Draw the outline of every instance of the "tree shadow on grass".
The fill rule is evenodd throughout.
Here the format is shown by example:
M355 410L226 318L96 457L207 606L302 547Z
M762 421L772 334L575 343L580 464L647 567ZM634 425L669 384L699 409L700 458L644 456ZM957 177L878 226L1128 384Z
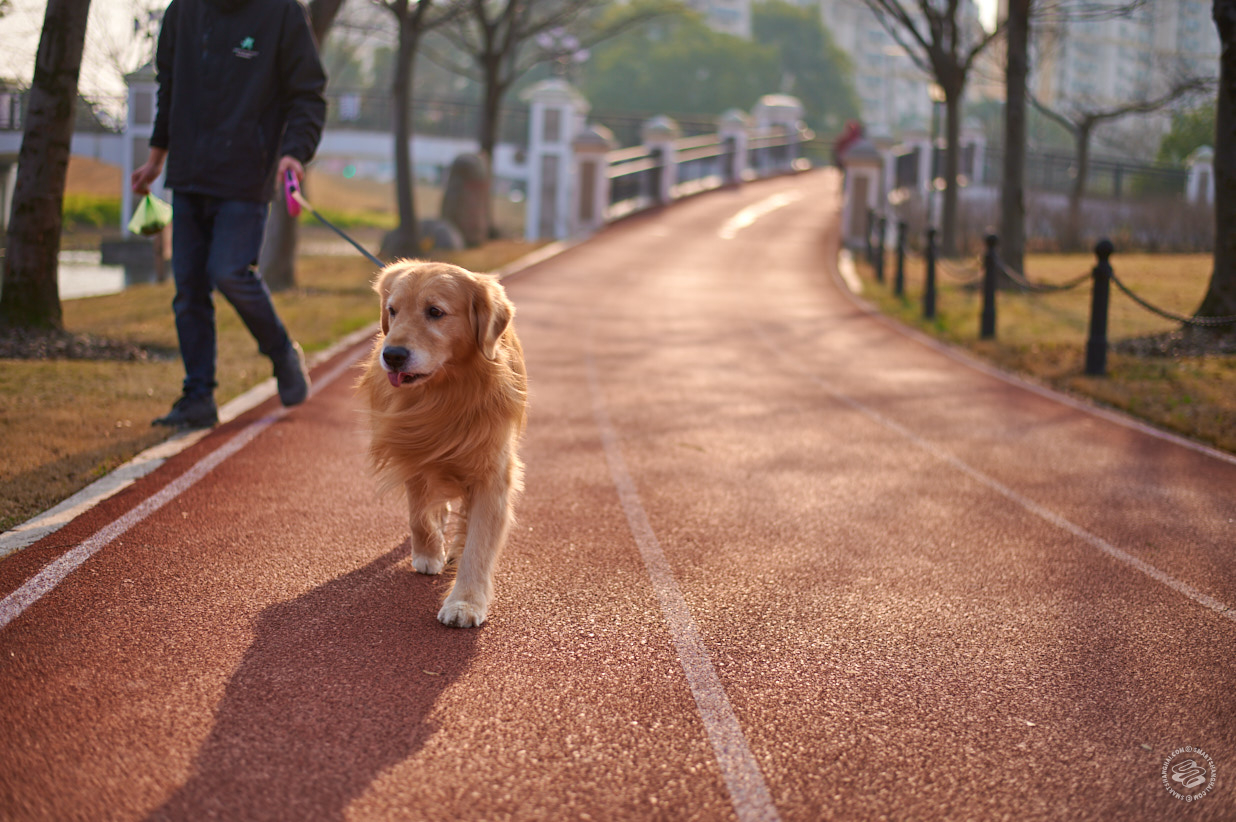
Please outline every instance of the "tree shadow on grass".
M363 568L330 582L294 600L266 608L256 626L256 637L228 684L211 733L198 752L189 781L148 817L152 820L245 819L343 819L347 808L382 772L416 753L435 730L426 720L439 694L465 670L474 652L477 631L449 629L435 621L442 585L395 564L408 555L407 542Z

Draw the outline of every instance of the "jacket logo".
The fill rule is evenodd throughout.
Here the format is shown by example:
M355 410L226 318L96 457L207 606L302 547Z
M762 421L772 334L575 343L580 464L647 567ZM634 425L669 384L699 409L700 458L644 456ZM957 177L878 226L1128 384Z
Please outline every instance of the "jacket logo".
M257 56L259 52L254 49L255 41L253 37L246 37L241 41L240 45L233 50L234 55L243 59L251 59Z

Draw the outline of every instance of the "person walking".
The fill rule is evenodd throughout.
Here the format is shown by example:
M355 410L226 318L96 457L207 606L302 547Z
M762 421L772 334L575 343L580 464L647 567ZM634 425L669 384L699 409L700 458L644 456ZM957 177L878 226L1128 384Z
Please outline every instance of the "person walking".
M132 191L143 196L166 168L165 186L173 191L172 263L175 286L173 310L185 375L182 394L167 414L153 421L154 425L195 428L210 427L219 422L214 398L217 342L213 291L217 289L234 307L264 355L271 359L281 402L287 407L302 403L308 395L309 377L301 348L290 337L257 270L269 201L276 182L290 170L300 180L318 147L325 118L325 76L304 7L296 0L172 0L165 12L156 48L157 107L148 160L131 174Z

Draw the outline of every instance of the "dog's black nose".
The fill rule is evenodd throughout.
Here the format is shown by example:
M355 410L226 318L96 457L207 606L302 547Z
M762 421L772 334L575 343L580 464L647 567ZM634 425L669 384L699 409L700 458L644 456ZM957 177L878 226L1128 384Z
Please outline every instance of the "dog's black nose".
M407 348L396 346L385 346L382 352L382 358L386 365L393 371L402 371L406 365L409 359L410 353Z

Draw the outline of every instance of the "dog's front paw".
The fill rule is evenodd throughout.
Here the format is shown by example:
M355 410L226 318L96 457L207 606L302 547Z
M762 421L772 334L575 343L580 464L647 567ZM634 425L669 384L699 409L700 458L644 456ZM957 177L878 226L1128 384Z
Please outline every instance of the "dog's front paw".
M448 597L438 614L438 620L449 627L473 627L480 626L485 620L487 616L487 605L476 603L461 599L457 600Z
M445 558L440 555L436 556L414 555L412 559L413 566L416 571L423 574L434 575L441 573L445 566Z

